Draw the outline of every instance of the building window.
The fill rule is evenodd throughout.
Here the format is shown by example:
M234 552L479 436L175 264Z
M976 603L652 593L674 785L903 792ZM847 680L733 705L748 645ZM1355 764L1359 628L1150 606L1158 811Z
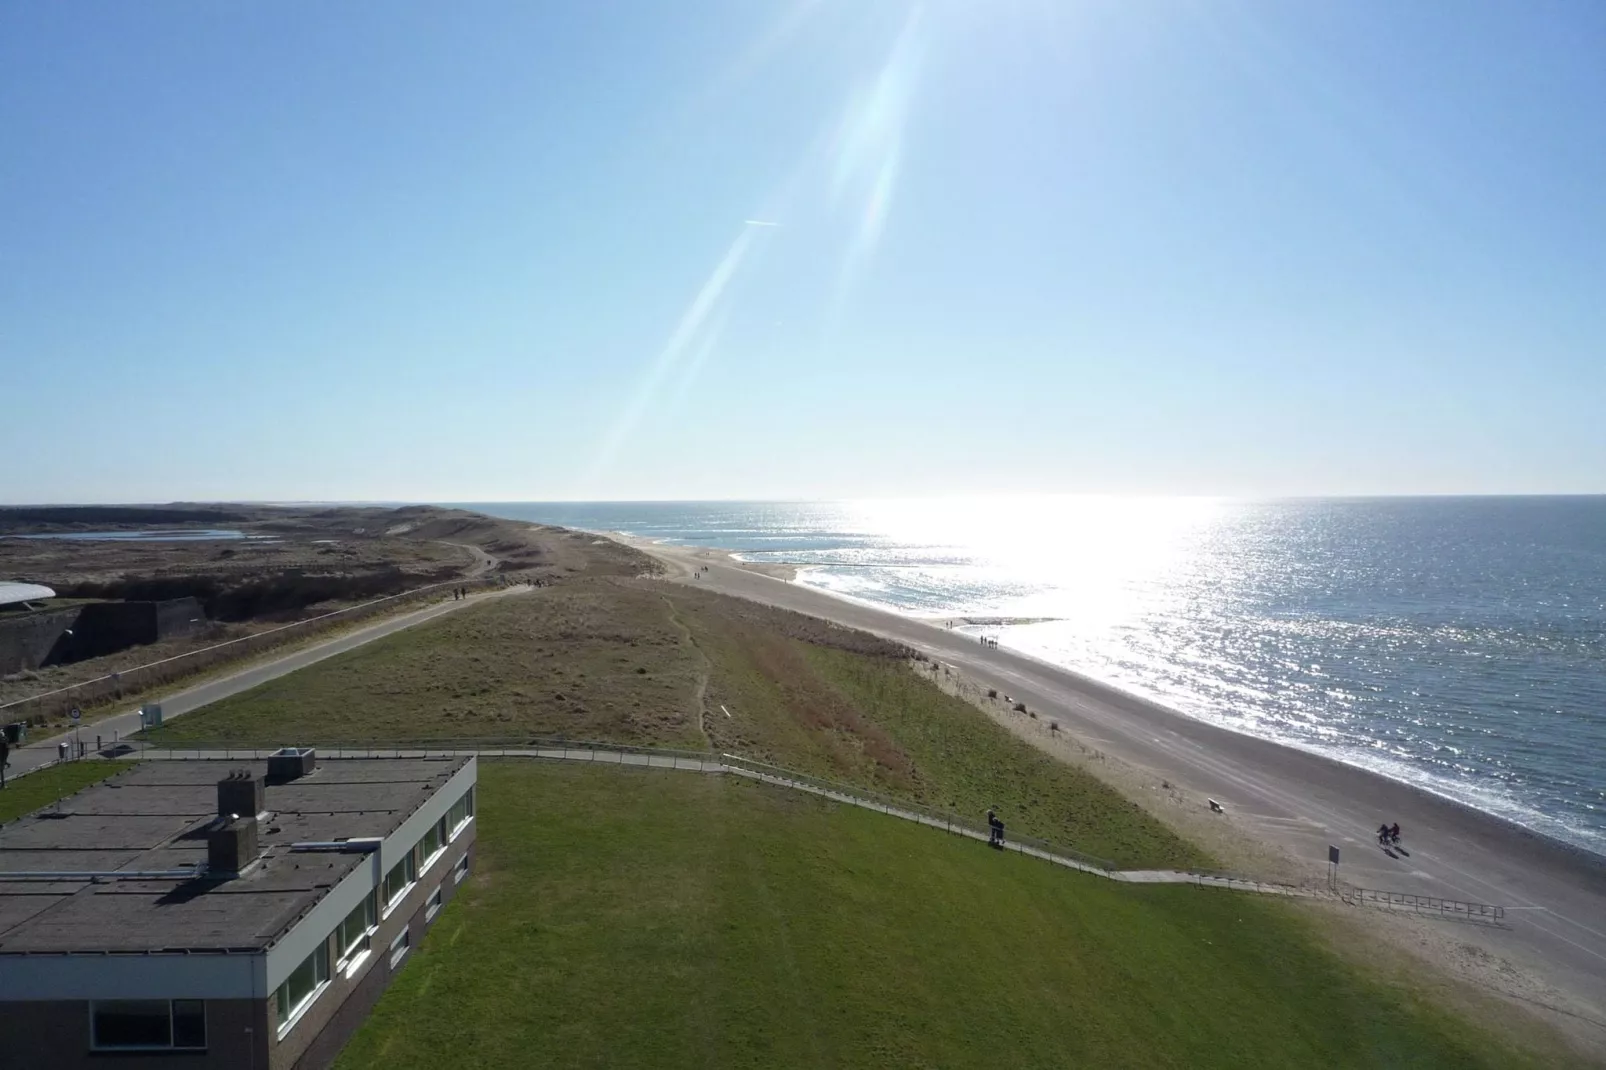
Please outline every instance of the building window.
M426 872L444 849L447 840L445 818L429 828L419 842L420 872Z
M376 893L371 891L340 925L335 934L339 963L342 968L354 965L361 960L370 947L370 938L377 920Z
M459 861L455 869L454 878L454 883L461 883L469 875L469 858L466 852Z
M405 927L393 940L389 949L389 964L394 969L406 955L410 946L410 931Z
M474 789L470 788L449 810L446 818L448 830L448 838L453 840L474 815Z
M387 912L394 907L407 892L416 877L415 852L409 851L389 872L385 878L383 892Z
M202 1050L206 1048L205 1003L199 1000L116 1000L91 1002L91 1047L97 1050Z
M280 1036L284 1034L305 1009L327 985L330 977L328 940L325 940L276 990L275 996Z
M443 892L442 887L438 886L431 894L426 903L426 920L432 920L434 916L438 913L442 906Z

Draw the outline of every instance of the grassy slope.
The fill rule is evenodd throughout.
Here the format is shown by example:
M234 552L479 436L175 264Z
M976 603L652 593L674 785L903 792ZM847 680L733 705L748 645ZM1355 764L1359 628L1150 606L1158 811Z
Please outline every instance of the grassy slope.
M808 618L696 591L605 582L571 584L465 611L365 646L169 723L154 738L170 741L282 743L559 737L732 751L979 819L988 806L998 806L1011 829L1128 866L1205 865L1202 854L1088 774L1054 761L908 670L901 647ZM706 674L706 731L699 731L695 689Z
M668 617L663 599L653 592L610 584L577 583L486 604L398 633L222 701L197 714L170 722L154 738L171 741L278 743L528 737L533 735L700 747L692 701L698 659Z
M718 1066L1478 1067L1524 1064L1492 1039L1419 1003L1409 991L1382 988L1325 953L1281 904L1188 887L1126 888L1071 874L863 811L728 778L487 762L482 769L478 873L446 911L341 1057L339 1067Z
M63 797L115 774L128 767L128 763L119 761L83 761L48 767L22 777L8 778L6 787L0 791L0 822L8 821L50 804Z
M788 615L745 607L739 616L727 611L728 600L701 594L675 601L711 665L709 702L732 713L708 718L709 732L716 747L821 776L858 784L977 820L989 806L997 806L1008 827L1018 835L1037 837L1130 867L1208 865L1209 858L1091 775L1050 758L911 671L903 659L877 647L839 648L835 634L810 635Z
M1011 832L1045 839L1129 866L1156 864L1209 866L1210 858L1175 835L1149 814L1090 775L1053 758L987 720L965 701L944 693L899 663L853 657L836 651L814 648L805 653L810 661L876 723L884 727L909 757L920 782L915 793L923 803L963 814L975 814L996 805Z

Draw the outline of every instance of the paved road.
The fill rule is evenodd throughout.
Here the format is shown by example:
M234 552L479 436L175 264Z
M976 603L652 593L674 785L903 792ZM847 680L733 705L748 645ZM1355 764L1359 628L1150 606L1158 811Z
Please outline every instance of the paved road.
M840 599L730 564L718 554L634 542L670 567L670 579L818 616L903 642L1054 719L1101 750L1224 803L1237 821L1247 821L1254 835L1280 845L1321 872L1329 843L1343 849L1342 877L1352 885L1506 906L1510 928L1468 936L1555 986L1566 998L1552 1002L1596 1026L1582 1026L1606 1051L1606 859L1560 846L1511 825L1392 780L1310 754L1212 726L1034 659L981 645L971 636ZM1409 856L1391 857L1378 847L1373 830L1385 819L1401 823Z
M161 703L165 720L177 717L286 674L378 639L489 599L516 595L530 588L514 587L476 594L462 600L449 600L372 623L357 629L154 700ZM16 776L38 768L58 758L58 742L75 738L72 732L29 743L12 751L9 775ZM139 731L139 714L137 708L99 720L79 730L78 737L92 746L97 735L107 742Z

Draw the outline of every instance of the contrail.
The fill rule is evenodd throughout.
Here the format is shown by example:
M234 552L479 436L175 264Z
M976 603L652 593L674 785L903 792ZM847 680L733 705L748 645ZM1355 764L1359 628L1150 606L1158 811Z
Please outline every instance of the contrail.
M753 219L745 219L744 224L748 226L761 227L780 227L782 224L778 222Z

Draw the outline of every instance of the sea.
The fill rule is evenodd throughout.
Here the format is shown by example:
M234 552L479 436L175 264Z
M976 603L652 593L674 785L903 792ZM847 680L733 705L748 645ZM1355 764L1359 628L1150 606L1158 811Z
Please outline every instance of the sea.
M1003 647L1094 677L1219 726L1318 753L1413 784L1606 856L1606 496L1250 500L1053 497L821 502L484 503L463 506L494 515L731 551L743 560L796 565L798 584L914 617L969 620L966 630L995 637Z

